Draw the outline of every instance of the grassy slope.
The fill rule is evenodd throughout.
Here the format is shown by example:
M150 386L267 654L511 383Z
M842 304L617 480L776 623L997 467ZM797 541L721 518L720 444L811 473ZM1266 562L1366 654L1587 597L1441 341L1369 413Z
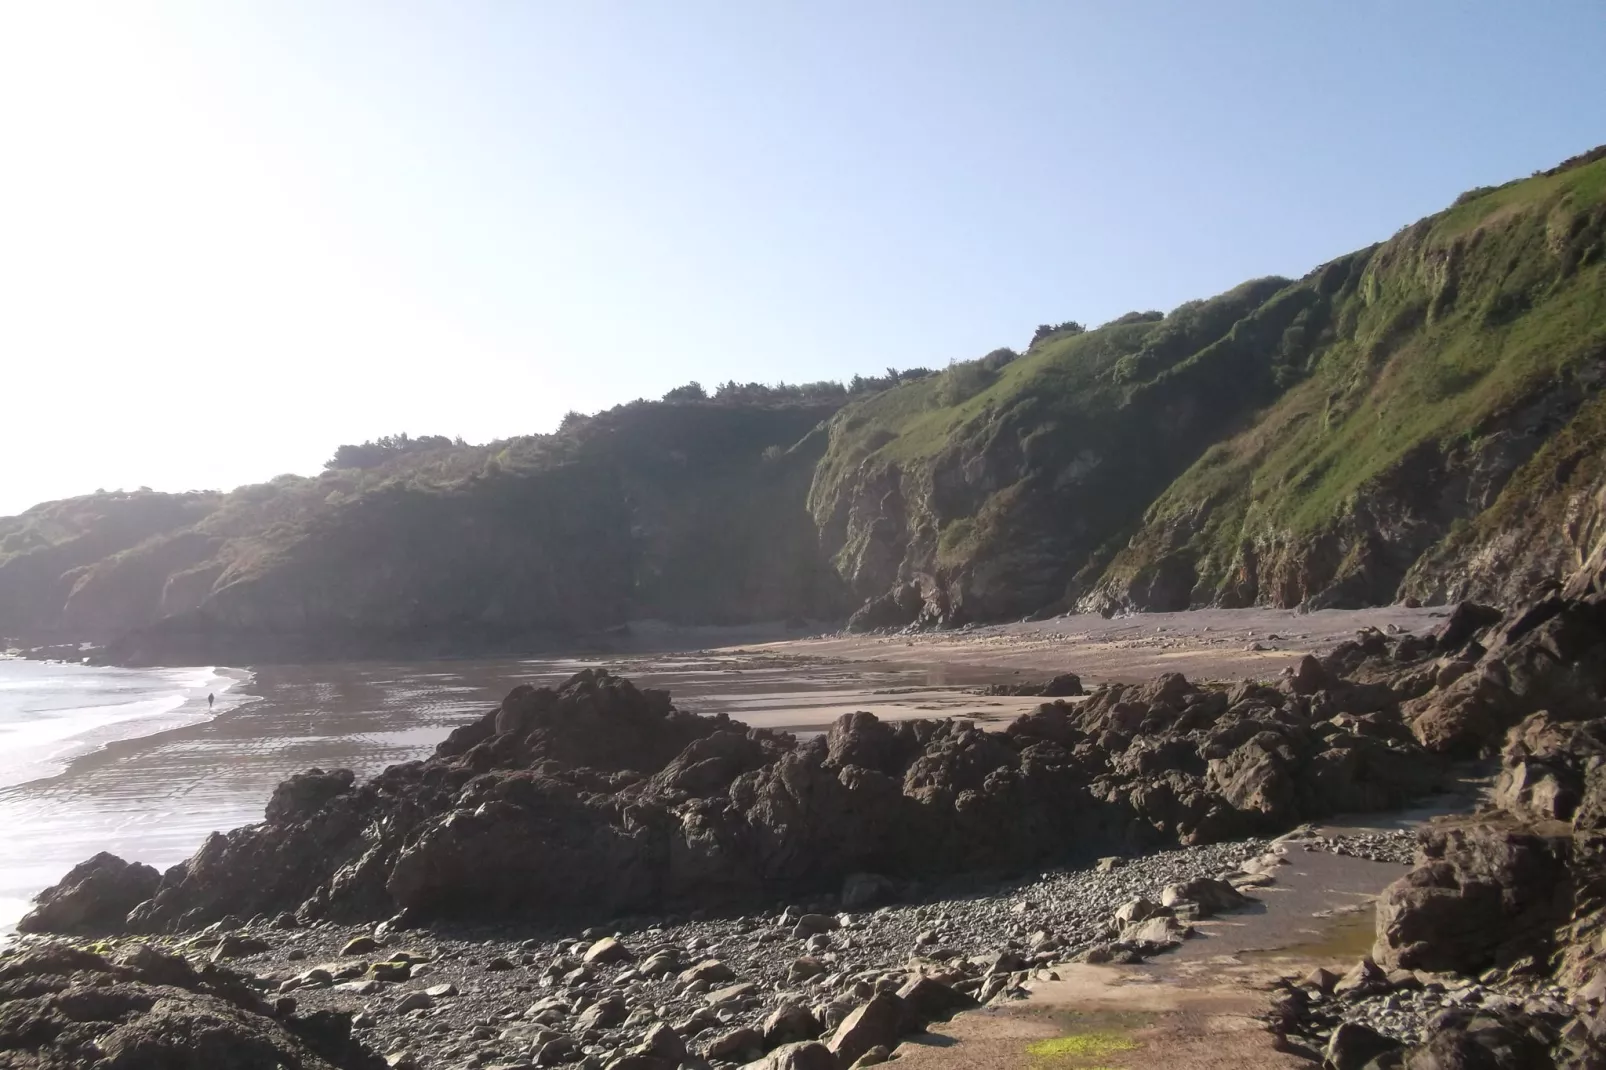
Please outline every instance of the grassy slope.
M890 472L905 484L904 496L931 513L909 521L938 529L936 561L911 560L914 569L937 568L964 589L975 570L991 570L988 613L1027 611L1059 598L1077 567L1103 543L1136 520L1153 495L1237 420L1276 396L1281 384L1302 374L1312 297L1281 297L1287 280L1262 278L1205 302L1191 302L1167 315L1130 316L1093 331L1050 337L992 375L978 374L978 364L957 365L929 379L891 389L847 408L830 422L830 444L811 488L810 507L845 573L853 574L856 559L872 557L880 526L850 517L866 511ZM1033 544L1031 567L1008 560L1025 541Z
M1337 307L1334 337L1323 346L1309 379L1292 388L1251 428L1211 449L1148 510L1144 528L1111 567L1108 578L1125 584L1173 550L1193 558L1204 591L1230 581L1241 544L1270 531L1298 539L1328 530L1414 449L1474 446L1481 431L1515 403L1606 352L1606 159L1596 161L1464 197L1451 209L1405 230L1370 256L1360 286ZM1174 545L1179 526L1192 534L1181 547Z

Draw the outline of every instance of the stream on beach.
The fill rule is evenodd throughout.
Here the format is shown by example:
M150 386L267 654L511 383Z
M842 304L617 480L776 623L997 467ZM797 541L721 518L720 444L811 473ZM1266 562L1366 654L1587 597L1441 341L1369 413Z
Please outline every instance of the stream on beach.
M726 652L625 657L442 661L404 664L358 663L274 666L245 670L127 670L0 660L0 694L27 695L28 723L0 721L0 741L7 744L16 776L0 780L0 934L14 927L34 895L79 862L102 850L165 869L191 855L210 833L257 821L273 788L288 775L313 767L350 768L367 777L392 764L426 757L451 729L484 714L518 683L557 683L583 668L602 665L644 687L667 688L680 708L704 714L724 713L753 725L805 733L820 731L843 712L867 709L886 719L963 714L981 719L1007 719L1036 706L1038 699L975 695L981 684L1023 678L1019 670L966 666L915 667L756 653ZM219 698L214 713L205 708L208 693ZM38 745L23 754L23 738Z

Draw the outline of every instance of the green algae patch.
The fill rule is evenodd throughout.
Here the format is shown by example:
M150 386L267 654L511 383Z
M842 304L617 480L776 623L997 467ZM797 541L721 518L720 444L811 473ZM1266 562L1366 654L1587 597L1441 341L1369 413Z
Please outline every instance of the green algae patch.
M1035 1060L1054 1067L1076 1068L1076 1070L1108 1070L1101 1064L1107 1057L1138 1049L1138 1043L1123 1033L1104 1030L1090 1030L1035 1042L1027 1046L1026 1053Z

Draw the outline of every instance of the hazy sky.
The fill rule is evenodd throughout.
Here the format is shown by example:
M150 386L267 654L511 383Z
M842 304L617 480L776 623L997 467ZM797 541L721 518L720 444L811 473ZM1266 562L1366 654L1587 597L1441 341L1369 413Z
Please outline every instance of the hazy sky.
M635 0L631 2L309 2L7 0L0 10L0 514L99 487L222 487L319 467L337 444L401 430L485 439L552 429L567 409L590 411L696 380L808 380L975 357L999 345L1022 345L1043 320L1103 321L1133 309L1167 308L1261 274L1297 275L1444 206L1462 189L1521 176L1606 140L1606 2L1519 2L1011 3Z

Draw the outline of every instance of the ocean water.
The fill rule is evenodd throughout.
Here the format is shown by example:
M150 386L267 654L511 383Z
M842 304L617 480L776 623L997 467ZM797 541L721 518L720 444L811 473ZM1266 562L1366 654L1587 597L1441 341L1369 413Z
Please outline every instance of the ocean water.
M46 866L57 866L61 855L40 849L38 831L24 803L35 788L63 775L75 761L103 752L122 741L149 738L206 721L240 703L237 686L250 677L247 673L209 668L135 670L0 658L0 933L11 926L24 912ZM215 707L208 709L207 695L216 696ZM106 815L109 824L117 821L116 813ZM66 851L77 845L61 844Z
M244 676L206 668L133 670L0 658L0 789L60 774L72 760L115 741L147 736L203 721L230 707L229 693ZM219 703L209 712L206 696L215 695Z

